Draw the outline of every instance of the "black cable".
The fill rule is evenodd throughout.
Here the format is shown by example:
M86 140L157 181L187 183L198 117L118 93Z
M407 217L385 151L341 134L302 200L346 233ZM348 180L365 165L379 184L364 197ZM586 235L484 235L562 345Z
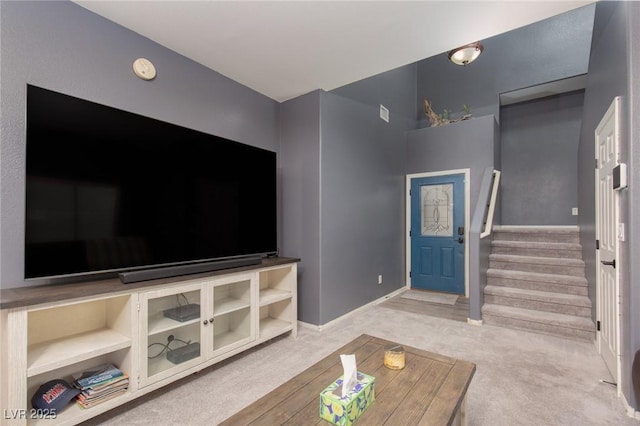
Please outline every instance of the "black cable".
M180 300L180 295L185 300L187 305L191 304L190 303L188 299L185 295L184 293L178 293L180 294L176 294L177 303L179 307L183 306Z
M171 335L166 339L168 340L166 344L158 342L148 345L148 349L154 346L158 345L163 346L163 349L156 355L152 356L148 356L148 359L154 359L159 357L166 351L171 351L170 345L172 341L177 341L183 343L185 346L190 344L191 342L190 340L185 342L186 341L173 337L175 336Z
M185 300L187 305L191 304L190 303L188 299L187 298L184 293L180 293L180 294L184 299Z

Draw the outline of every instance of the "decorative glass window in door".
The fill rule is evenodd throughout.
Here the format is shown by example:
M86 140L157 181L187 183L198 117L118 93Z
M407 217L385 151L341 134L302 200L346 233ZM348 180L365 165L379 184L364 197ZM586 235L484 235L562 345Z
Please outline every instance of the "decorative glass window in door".
M429 185L421 186L421 236L453 236L453 183Z

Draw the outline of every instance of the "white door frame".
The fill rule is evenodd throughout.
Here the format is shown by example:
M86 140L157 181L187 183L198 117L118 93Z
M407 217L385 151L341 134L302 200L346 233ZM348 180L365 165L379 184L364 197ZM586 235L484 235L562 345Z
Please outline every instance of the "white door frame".
M615 271L615 311L614 315L615 319L615 329L614 333L616 341L615 346L616 370L614 378L617 384L617 395L621 397L621 367L620 344L620 276L619 272L620 268L620 241L619 226L620 222L619 211L619 197L617 191L614 191L614 202L618 205L615 209L615 214L613 218L614 224L613 229L617 230L615 240L614 258L617 263ZM616 97L613 101L594 132L594 138L595 152L596 160L599 156L598 151L599 145L597 136L605 123L612 118L614 119L614 135L616 147L616 162L620 163L620 97ZM600 300L601 288L601 269L603 266L600 261L600 251L596 249L596 320L601 320L604 316L605 309L603 300ZM600 177L599 168L596 168L595 175L595 210L596 214L595 221L596 240L601 238L601 233L599 222L600 207L599 182ZM601 333L597 332L596 345L599 354L602 354L602 342Z
M469 251L468 236L470 221L470 186L471 182L470 175L470 168L458 169L441 171L410 174L406 174L406 205L405 209L406 215L406 251L406 272L405 277L407 290L411 288L411 281L410 277L411 267L411 240L410 236L411 222L411 201L410 192L412 179L417 178L443 176L457 174L464 174L465 197L464 226L464 245L465 263L464 267L465 275L465 297L469 297Z

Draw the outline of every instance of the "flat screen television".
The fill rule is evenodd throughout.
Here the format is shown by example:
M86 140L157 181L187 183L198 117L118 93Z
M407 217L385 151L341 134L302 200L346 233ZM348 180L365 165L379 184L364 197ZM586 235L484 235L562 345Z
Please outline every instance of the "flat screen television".
M45 89L29 85L27 89L25 279L71 277L97 274L114 276L120 271L265 255L277 252L276 173L276 153L270 151Z

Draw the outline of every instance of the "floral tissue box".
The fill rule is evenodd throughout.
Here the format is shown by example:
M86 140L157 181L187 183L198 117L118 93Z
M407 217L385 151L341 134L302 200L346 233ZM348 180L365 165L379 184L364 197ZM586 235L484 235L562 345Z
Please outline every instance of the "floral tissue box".
M357 372L357 384L349 393L345 398L341 397L343 379L342 376L326 388L320 394L320 405L319 409L320 417L336 425L344 426L352 425L355 421L375 399L375 378L366 374Z

